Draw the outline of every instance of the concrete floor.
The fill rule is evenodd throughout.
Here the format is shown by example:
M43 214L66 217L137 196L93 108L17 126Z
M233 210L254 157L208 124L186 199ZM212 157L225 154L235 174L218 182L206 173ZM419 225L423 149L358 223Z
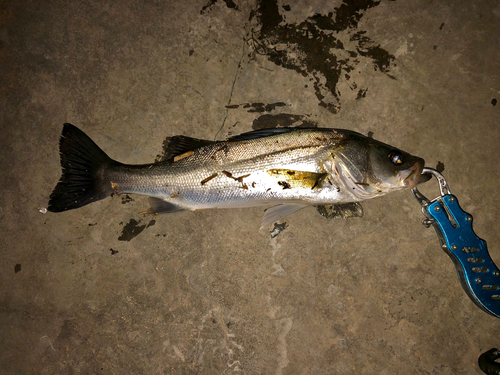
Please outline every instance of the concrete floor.
M0 185L0 374L27 374L481 374L476 362L480 353L500 345L500 321L477 308L460 287L453 264L441 248L433 230L422 227L420 207L408 190L364 203L365 217L329 221L309 207L286 218L288 228L272 239L268 230L259 230L263 209L210 210L152 219L136 213L148 208L147 198L135 196L111 198L62 214L40 213L60 176L58 142L63 122L72 122L91 136L111 157L126 163L150 163L161 153L164 137L180 134L206 139L221 138L258 128L301 124L352 129L425 158L429 167L444 166L444 174L463 208L474 215L476 233L488 242L492 258L500 265L500 210L498 157L500 134L500 3L493 1L357 1L358 8L338 1L264 1L223 0L89 2L57 1L6 1L0 6L1 174ZM438 195L435 180L421 189L430 196Z

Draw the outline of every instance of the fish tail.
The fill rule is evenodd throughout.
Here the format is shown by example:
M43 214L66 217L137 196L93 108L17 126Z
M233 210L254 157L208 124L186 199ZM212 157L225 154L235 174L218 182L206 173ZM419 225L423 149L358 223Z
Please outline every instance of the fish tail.
M48 207L48 210L52 212L60 212L81 207L88 204L108 197L112 192L112 186L105 180L106 168L116 163L104 153L85 133L73 125L66 123L64 125L59 144L61 166L62 168L62 175L58 183L51 194Z

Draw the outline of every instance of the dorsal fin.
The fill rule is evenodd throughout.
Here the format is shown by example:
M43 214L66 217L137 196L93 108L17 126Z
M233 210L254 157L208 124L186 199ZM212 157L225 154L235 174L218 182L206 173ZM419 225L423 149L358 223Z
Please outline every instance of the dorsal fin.
M272 128L268 129L261 129L248 132L237 135L226 140L232 142L262 138L274 135L286 133L293 131L299 130L303 130L304 128Z
M167 137L163 143L163 155L158 155L156 161L158 162L168 160L185 153L211 144L216 143L214 141L197 139L181 135L171 137Z

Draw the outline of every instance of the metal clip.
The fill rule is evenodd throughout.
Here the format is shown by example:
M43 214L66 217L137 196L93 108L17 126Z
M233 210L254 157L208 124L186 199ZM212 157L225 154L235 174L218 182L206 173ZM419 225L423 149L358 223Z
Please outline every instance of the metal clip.
M457 198L453 196L445 179L438 171L430 168L424 168L422 174L432 174L437 178L440 189L440 195L431 201L418 191L416 187L412 189L414 196L421 205L424 216L422 222L426 227L433 226L437 234L443 249L453 261L457 270L458 276L464 290L474 303L483 310L492 315L500 318L500 271L489 255L486 242L477 236L472 229L472 216L461 209Z
M431 174L436 177L438 181L440 190L441 197L446 195L451 194L451 191L446 180L445 180L444 176L440 174L437 170L430 168L424 167L422 173L423 174ZM427 207L431 202L424 195L420 193L416 186L415 188L412 189L412 192L417 200L423 208ZM434 201L438 198L436 198L432 201Z

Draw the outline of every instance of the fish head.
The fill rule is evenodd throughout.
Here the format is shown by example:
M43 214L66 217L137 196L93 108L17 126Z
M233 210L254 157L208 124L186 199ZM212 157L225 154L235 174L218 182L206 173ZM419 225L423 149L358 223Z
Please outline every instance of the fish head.
M334 169L337 178L347 191L353 196L353 200L363 200L386 194L386 193L407 188L411 189L415 187L418 182L425 164L424 159L412 155L394 147L360 135L359 137L353 137L342 142L336 150L332 152Z

